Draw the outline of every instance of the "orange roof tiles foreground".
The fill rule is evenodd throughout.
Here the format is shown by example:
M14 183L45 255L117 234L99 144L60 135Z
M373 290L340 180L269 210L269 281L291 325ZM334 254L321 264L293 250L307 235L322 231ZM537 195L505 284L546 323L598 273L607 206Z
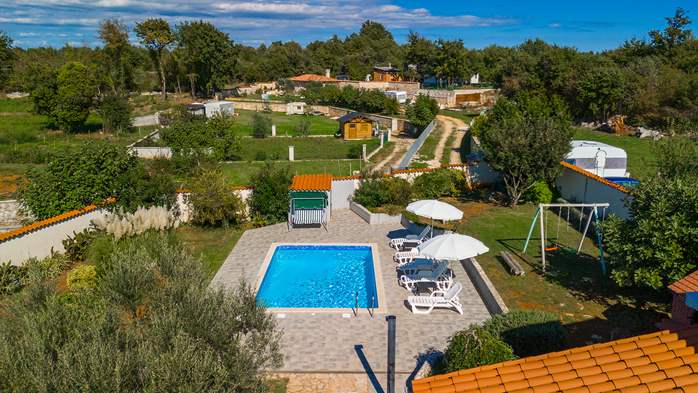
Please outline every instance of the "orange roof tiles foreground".
M669 392L698 392L698 356L694 347L698 341L698 326L679 332L663 331L624 339L490 365L434 376L413 381L413 393L501 393L505 392L518 393L570 392L579 393L613 392L632 393Z
M684 278L675 282L668 287L671 291L675 293L679 293L698 292L698 269Z
M332 175L328 174L313 174L309 175L297 175L293 177L291 186L289 188L294 191L330 191L332 183Z

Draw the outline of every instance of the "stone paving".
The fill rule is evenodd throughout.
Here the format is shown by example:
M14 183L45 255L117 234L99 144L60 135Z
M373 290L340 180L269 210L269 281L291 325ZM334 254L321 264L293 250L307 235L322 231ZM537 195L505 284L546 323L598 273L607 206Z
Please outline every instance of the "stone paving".
M448 339L454 332L471 324L485 320L490 316L484 304L460 263L451 263L455 279L463 284L460 300L464 309L463 316L451 309L435 309L430 315L413 315L405 300L410 293L398 285L395 264L392 259L394 252L388 245L388 239L406 234L404 228L398 224L369 225L349 210L334 211L327 231L319 228L305 228L288 231L285 223L246 231L242 236L217 273L210 285L234 288L242 277L255 286L264 259L272 243L276 242L337 243L376 243L378 247L387 309L387 314L375 314L373 320L364 310L356 318L350 310L344 311L352 317L347 318L340 313L286 313L285 317L276 319L283 332L282 347L285 359L281 372L350 372L378 374L380 380L387 367L387 328L386 315L396 315L397 333L396 370L402 383L416 373L427 357L432 356L434 352L444 349Z

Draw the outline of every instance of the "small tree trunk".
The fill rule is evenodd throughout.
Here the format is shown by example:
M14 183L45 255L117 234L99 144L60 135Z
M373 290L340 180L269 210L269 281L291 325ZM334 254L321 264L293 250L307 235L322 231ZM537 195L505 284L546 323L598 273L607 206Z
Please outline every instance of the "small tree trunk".
M162 94L163 98L167 99L166 84L164 68L162 61L162 54L161 50L158 54L158 64L160 75L161 82L162 86Z

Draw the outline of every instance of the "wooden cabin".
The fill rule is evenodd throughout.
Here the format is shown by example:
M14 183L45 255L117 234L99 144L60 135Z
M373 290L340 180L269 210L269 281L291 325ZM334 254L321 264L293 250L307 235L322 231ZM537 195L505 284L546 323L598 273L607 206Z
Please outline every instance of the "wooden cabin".
M388 67L377 66L373 68L373 72L372 79L373 81L392 82L399 82L403 80L398 69L389 65Z
M366 115L358 112L351 112L338 119L339 123L339 130L338 134L342 136L344 140L351 140L370 139L373 135L373 120Z

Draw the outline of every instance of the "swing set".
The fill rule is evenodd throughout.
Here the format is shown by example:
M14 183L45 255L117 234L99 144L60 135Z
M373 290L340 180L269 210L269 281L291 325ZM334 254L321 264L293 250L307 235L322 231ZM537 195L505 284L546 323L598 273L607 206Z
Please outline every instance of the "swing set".
M609 203L557 203L555 204L539 204L531 223L523 250L524 254L525 253L531 239L536 222L539 221L541 241L541 255L543 271L546 269L546 252L558 251L561 247L559 243L547 243L547 217L546 210L552 208L557 208L558 212L556 239L559 239L560 227L562 220L562 210L566 208L566 221L570 224L570 209L579 209L579 231L582 235L575 254L580 254L583 243L591 224L592 219L594 219L597 244L599 251L599 259L603 275L606 275L606 266L604 256L601 231L600 222L604 220ZM585 209L588 209L588 218L582 232L582 227ZM565 230L569 230L569 225L567 225Z

